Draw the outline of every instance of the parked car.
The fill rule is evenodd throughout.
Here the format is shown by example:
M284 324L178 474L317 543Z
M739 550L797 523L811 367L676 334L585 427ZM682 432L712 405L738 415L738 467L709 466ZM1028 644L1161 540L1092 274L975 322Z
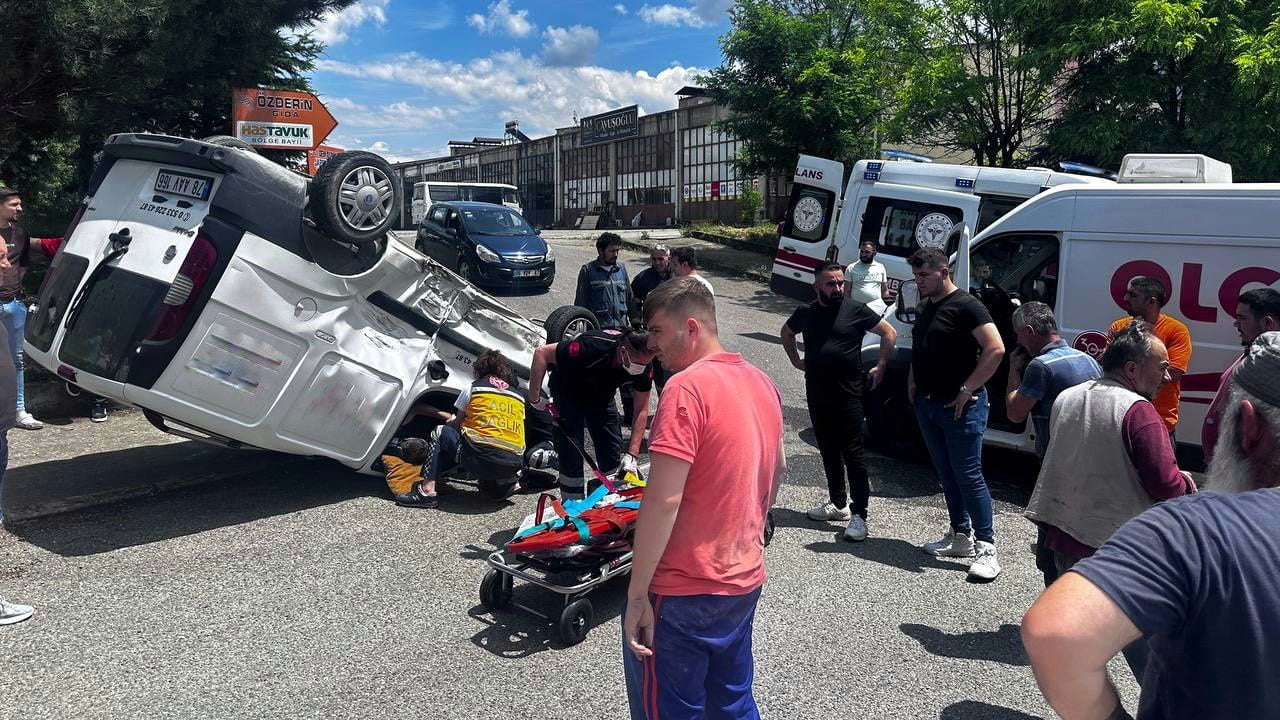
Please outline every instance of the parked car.
M162 430L201 441L331 458L360 471L374 474L411 406L419 400L447 408L472 381L471 362L484 349L500 349L527 380L532 351L551 337L559 339L582 308L561 308L541 328L388 233L402 192L389 165L377 155L354 151L333 156L313 181L288 171L228 137L209 142L155 135L113 135L39 293L38 308L26 323L26 357L89 392L142 408L150 421Z
M453 270L472 283L487 287L501 287L509 289L549 288L554 280L556 266L552 252L537 230L530 226L518 212L501 205L462 201L434 203L419 226L416 243L420 251Z

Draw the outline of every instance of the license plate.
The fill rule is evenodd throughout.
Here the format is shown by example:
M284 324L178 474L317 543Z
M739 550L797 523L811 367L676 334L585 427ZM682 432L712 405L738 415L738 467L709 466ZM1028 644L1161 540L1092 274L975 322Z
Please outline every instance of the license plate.
M536 277L540 276L540 271L536 269L529 269L525 270L515 270L513 275L517 278Z
M887 282L887 296L891 298L896 296L903 283L903 280L898 278L889 278Z
M180 195L199 200L207 200L210 194L213 183L213 178L168 170L159 170L154 188L158 192Z

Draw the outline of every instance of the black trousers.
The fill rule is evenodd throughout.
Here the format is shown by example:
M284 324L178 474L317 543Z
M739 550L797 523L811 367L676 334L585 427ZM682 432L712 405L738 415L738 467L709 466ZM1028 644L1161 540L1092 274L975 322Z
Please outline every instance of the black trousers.
M832 384L818 387L807 387L807 399L809 411L828 484L830 500L839 509L850 503L850 511L866 519L870 493L870 483L865 464L862 427L864 419L861 393L853 393Z
M622 447L618 411L615 403L611 397L607 403L601 403L593 407L581 407L572 402L563 401L558 406L561 418L554 432L554 442L558 458L560 490L579 494L585 491L584 472L584 460L569 439L585 450L584 435L590 434L598 467L606 474L616 471L620 465Z

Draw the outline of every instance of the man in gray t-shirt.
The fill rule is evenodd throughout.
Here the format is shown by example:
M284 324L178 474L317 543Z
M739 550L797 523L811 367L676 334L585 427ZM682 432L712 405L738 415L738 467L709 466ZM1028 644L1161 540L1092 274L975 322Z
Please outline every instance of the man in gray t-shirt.
M1138 719L1280 718L1280 686L1274 680L1280 657L1280 573L1275 572L1280 546L1275 520L1280 514L1280 367L1280 332L1262 334L1231 377L1232 401L1224 414L1218 450L1209 471L1210 492L1161 503L1128 522L1091 557L1081 561L1042 594L1023 619L1022 636L1039 685L1053 708L1063 717L1128 718L1106 674L1106 663L1122 648L1142 636L1150 643L1151 661L1143 678Z

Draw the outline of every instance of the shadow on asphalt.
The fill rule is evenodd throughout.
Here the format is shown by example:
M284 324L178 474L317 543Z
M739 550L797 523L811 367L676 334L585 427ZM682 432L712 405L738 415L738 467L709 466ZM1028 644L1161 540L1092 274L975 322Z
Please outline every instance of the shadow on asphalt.
M781 340L778 335L761 332L751 332L749 333L739 333L740 337L751 339L774 345L781 345Z
M513 605L496 612L491 612L477 604L468 611L469 617L486 626L470 638L474 645L500 658L514 660L523 659L542 651L566 648L557 635L556 626L560 614L564 607L563 596L541 588L516 581L514 586ZM592 629L618 620L625 605L627 583L623 580L608 582L589 595L593 608ZM543 618L514 605L526 606L548 617Z
M962 701L943 708L938 720L1043 720L1039 716L1031 715L1012 709L977 701Z
M334 462L262 454L263 469L194 486L170 490L154 495L14 523L8 531L27 542L62 556L84 556L171 539L363 497L388 498L385 483L376 477L364 476ZM104 455L118 456L135 469L151 467L157 452L174 452L168 448L184 448L186 443L159 447L142 447L58 462L75 464L89 474ZM53 462L26 466L20 470L36 473Z
M952 634L928 625L905 623L899 626L903 633L918 641L925 650L934 655L952 658L996 662L1014 666L1030 666L1022 644L1019 625L1005 623L996 631L965 632Z
M852 542L836 540L809 543L804 546L808 549L820 553L839 553L852 555L861 559L872 561L914 573L924 573L926 569L938 569L966 573L968 569L967 564L957 561L946 561L927 554L917 545L898 538L884 538L872 536L861 542ZM839 537L840 530L836 530L832 537Z
M779 325L798 307L804 303L773 292L766 287L756 289L750 290L744 297L732 298L717 297L717 304L724 302L746 308L774 313L784 317L779 318ZM769 262L766 258L761 264L767 273ZM702 249L697 252L702 256Z

